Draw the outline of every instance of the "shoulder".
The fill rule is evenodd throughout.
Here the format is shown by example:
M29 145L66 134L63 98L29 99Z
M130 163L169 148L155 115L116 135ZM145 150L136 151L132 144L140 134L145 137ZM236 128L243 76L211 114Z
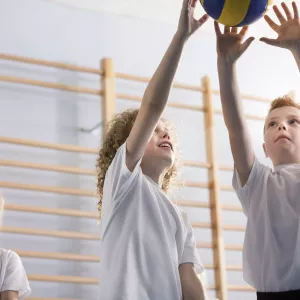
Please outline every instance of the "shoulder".
M5 269L12 269L20 267L24 267L23 266L20 256L15 252L11 250L7 250L2 248L0 248L0 259L3 266L7 268Z
M5 248L0 248L0 258L2 262L5 261L6 261L6 262L19 260L20 258L18 254L11 250L3 249Z
M264 184L265 182L262 177L272 174L272 169L269 167L259 162L259 161L255 156L255 159L248 178L247 182L243 186L241 183L238 172L237 171L235 167L234 170L233 177L232 184L233 182L233 187L238 193L242 193L247 191L250 189L253 193L253 189Z
M11 250L7 250L7 257L8 261L10 264L14 264L15 266L18 265L22 265L21 259L19 255L15 252Z

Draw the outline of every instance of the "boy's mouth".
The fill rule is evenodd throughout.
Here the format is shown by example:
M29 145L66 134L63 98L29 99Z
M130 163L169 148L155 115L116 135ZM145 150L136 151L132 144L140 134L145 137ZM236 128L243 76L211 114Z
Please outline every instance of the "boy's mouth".
M283 139L290 140L290 138L288 138L288 137L284 135L281 135L277 137L276 142L279 140Z

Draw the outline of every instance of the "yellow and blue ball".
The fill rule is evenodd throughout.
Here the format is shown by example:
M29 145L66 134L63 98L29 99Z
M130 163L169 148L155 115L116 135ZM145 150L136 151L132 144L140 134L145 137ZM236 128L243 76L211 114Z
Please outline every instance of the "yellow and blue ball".
M249 25L255 22L261 18L266 12L272 0L200 0L203 7L207 14L215 20L222 24L227 26L238 27Z

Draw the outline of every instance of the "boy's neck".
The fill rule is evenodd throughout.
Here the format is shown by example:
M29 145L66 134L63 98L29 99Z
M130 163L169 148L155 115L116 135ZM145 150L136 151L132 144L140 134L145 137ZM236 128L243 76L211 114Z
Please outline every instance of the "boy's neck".
M300 159L296 159L290 158L291 159L286 158L286 159L275 162L277 163L273 162L274 169L275 168L279 166L284 165L300 164Z

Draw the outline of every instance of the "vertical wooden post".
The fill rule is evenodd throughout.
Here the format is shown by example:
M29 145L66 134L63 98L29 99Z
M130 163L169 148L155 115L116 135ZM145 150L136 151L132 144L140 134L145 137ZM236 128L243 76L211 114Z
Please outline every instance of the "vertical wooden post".
M217 298L220 300L227 300L226 276L226 272L224 256L224 244L221 220L221 207L219 195L220 187L219 189L218 174L218 167L216 159L216 148L214 128L214 115L212 101L212 95L210 81L208 77L204 77L202 80L203 96L205 123L206 148L207 160L210 166L208 171L210 186L210 205L212 229L213 251L215 272L216 290Z
M106 134L106 126L109 121L114 117L116 111L115 106L116 99L115 84L115 76L113 63L112 59L107 58L103 58L101 62L101 68L104 72L104 73L101 79L102 85L102 89L103 93L102 98L102 120L103 124L102 128L103 128L102 138L104 138Z

